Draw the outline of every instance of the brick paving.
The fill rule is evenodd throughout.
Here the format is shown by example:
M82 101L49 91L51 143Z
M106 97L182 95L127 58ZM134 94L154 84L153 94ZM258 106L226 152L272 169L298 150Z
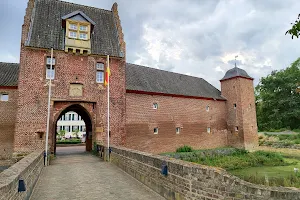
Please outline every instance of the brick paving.
M88 200L94 199L109 200L164 200L162 197L112 164L102 161L96 157L84 152L84 147L61 147L57 149L57 157L48 167L44 168L31 196L30 200L69 200L73 199Z

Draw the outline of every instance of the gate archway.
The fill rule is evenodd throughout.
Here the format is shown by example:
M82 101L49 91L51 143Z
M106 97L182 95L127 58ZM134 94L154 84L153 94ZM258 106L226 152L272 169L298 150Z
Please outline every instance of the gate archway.
M55 155L56 153L56 145L57 127L57 123L60 118L67 113L71 111L72 111L78 114L84 122L85 123L86 131L86 135L85 146L86 151L91 151L92 149L93 128L93 119L89 112L88 112L86 108L81 105L76 103L76 104L69 105L61 109L54 117L52 133L53 133L52 142L52 146L53 150L52 151Z

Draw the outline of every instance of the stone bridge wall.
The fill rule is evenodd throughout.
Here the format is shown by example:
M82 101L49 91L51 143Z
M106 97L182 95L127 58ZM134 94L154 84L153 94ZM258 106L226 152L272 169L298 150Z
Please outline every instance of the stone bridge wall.
M13 165L9 168L0 173L0 200L20 200L29 199L36 181L37 181L42 169L44 166L43 150L38 150L28 155ZM26 191L22 192L18 192L19 179L23 179L26 187Z
M155 155L119 147L111 147L111 162L167 199L178 200L185 199L192 200L197 199L214 200L218 199L229 200L240 200L244 199L261 200L300 200L300 190L278 187L268 187L249 183L229 174L224 169L210 167L169 158L163 156ZM168 176L161 175L161 168L163 161L166 161L168 168Z

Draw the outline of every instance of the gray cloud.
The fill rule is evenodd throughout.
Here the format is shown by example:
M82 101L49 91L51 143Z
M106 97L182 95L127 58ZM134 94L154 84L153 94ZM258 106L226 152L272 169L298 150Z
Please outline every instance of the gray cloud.
M220 87L219 81L227 70L234 66L234 56L238 54L238 66L244 69L254 78L257 85L260 76L265 76L273 70L285 68L300 56L300 40L293 40L284 34L299 13L300 2L296 0L215 0L136 0L127 1L116 0L119 5L119 11L127 45L127 62L129 62L200 77L204 78L215 86ZM5 27L0 33L0 61L18 62L21 28L27 2L26 0L0 0L0 26ZM110 10L114 0L99 1L95 0L67 0L74 3L84 4Z

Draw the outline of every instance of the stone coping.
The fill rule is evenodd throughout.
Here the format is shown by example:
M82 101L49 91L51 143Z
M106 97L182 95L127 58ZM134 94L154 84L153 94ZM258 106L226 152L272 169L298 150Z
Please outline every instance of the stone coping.
M160 171L163 161L167 162L168 168L169 173L188 179L193 180L194 178L191 174L205 174L217 179L223 182L223 181L230 185L234 184L235 185L242 190L248 190L246 191L252 190L261 191L258 193L268 193L277 192L292 193L296 193L300 195L300 188L284 187L277 187L261 185L256 184L245 181L235 176L230 174L225 170L221 168L208 166L181 160L159 155L153 155L153 154L130 149L123 147L111 146L112 153L116 153L121 155L151 166L159 169Z
M14 184L14 180L15 181L19 180L19 178L23 178L22 176L26 171L29 167L36 165L39 160L40 160L44 153L44 150L38 150L34 152L33 152L26 156L18 162L12 165L12 166L5 170L0 173L0 194L7 189L9 189L12 184Z

